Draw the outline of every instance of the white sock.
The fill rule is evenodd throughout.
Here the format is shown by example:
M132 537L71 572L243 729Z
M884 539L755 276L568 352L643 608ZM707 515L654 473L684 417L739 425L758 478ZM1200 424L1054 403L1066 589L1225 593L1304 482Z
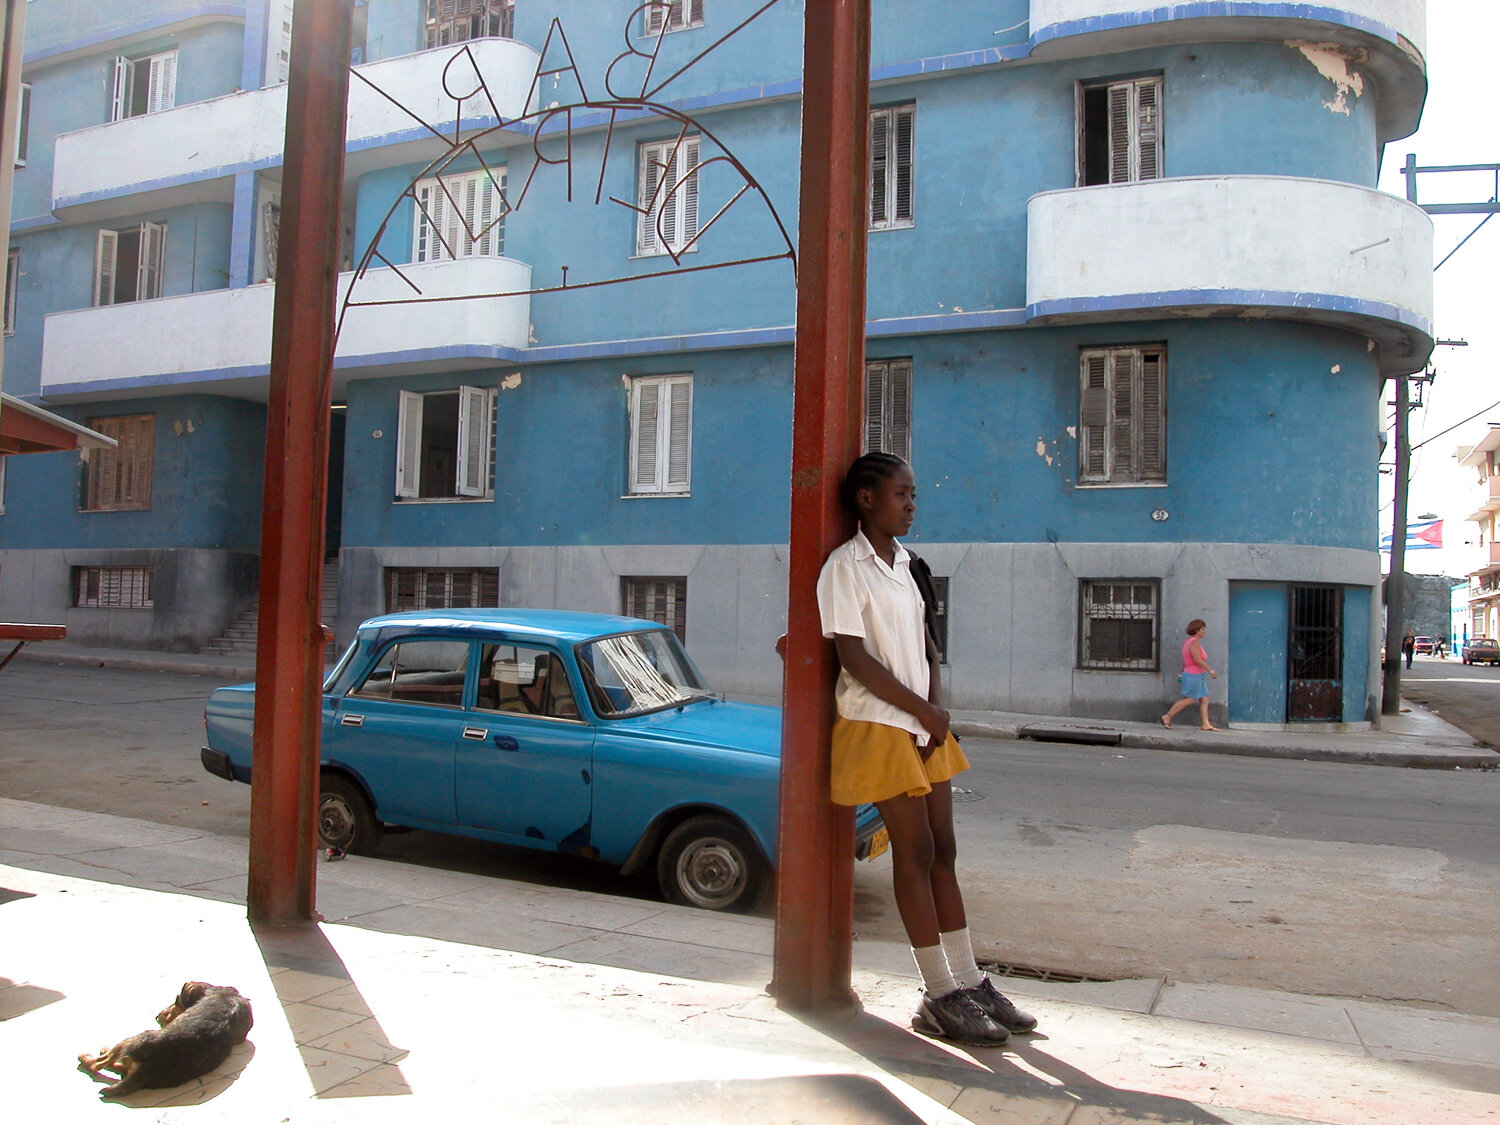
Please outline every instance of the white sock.
M922 948L912 947L912 952L923 981L925 990L930 997L937 998L955 991L960 987L952 975L942 944Z
M938 935L947 963L958 987L966 989L976 987L984 982L985 974L978 966L972 950L969 928L965 928Z

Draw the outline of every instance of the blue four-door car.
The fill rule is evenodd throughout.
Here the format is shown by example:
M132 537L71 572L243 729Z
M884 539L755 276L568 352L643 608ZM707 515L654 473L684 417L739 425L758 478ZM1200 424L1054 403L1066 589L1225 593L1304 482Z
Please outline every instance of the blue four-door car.
M669 901L719 910L749 910L764 897L775 858L781 716L777 708L723 701L708 690L674 633L658 624L631 618L546 610L476 609L397 613L367 620L324 685L318 831L324 845L365 853L377 848L384 823L453 833L602 860L632 873L654 863L662 892ZM218 688L206 706L203 766L218 777L250 781L254 684ZM887 836L874 807L864 805L856 816L856 856L870 859L885 849Z

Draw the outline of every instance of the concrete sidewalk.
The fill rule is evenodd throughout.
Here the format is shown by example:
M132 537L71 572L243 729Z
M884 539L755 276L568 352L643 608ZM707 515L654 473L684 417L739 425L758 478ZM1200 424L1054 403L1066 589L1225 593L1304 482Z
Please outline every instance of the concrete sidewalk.
M628 1122L1035 1123L1039 1125L1319 1122L1359 1125L1500 1121L1500 1021L1417 1008L1158 980L1063 984L1010 979L1001 985L1042 1019L1039 1031L999 1050L957 1049L905 1030L919 988L905 947L857 940L855 982L865 1013L821 1025L782 1013L763 992L771 970L772 922L356 857L318 865L321 925L257 932L244 921L246 842L147 822L0 799L0 1056L6 1060L8 1119L83 1122L119 1113L75 1067L76 1056L144 1029L186 978L234 985L252 999L257 1020L249 1039L214 1076L172 1090L142 1091L123 1100L158 1122Z
M1034 738L1167 750L1387 765L1413 768L1468 769L1500 767L1500 754L1415 703L1403 700L1402 714L1384 717L1379 730L1333 732L1315 727L1293 731L1228 729L1217 732L1200 732L1187 713L1173 730L1155 724L988 711L953 711L953 728L961 737ZM25 648L17 659L210 676L228 684L254 679L254 664L239 657L96 648L44 641ZM751 702L779 704L779 699L745 698Z

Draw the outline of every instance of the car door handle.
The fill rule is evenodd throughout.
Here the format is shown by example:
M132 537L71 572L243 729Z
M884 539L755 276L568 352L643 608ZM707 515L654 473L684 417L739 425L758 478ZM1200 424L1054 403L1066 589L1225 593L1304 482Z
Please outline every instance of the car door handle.
M353 727L358 727L362 726L364 719L363 715L346 714L341 717L340 721L341 725Z
M499 750L513 752L518 751L519 747L517 740L513 737L504 735L496 734L493 741Z
M462 738L471 740L482 741L486 739L489 733L486 729L477 727L465 726L462 731Z

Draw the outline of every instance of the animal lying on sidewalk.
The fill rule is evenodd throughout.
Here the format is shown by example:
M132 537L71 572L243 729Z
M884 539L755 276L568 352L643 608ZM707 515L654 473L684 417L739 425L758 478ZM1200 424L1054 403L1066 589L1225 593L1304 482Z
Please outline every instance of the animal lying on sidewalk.
M185 982L173 1003L155 1017L161 1030L148 1030L127 1038L94 1056L79 1055L80 1068L109 1083L100 1095L106 1098L118 1097L142 1088L161 1088L184 1084L218 1067L236 1045L244 1041L254 1022L249 1002L234 987L210 985L204 982ZM121 1077L113 1082L100 1073L103 1069L118 1073Z

